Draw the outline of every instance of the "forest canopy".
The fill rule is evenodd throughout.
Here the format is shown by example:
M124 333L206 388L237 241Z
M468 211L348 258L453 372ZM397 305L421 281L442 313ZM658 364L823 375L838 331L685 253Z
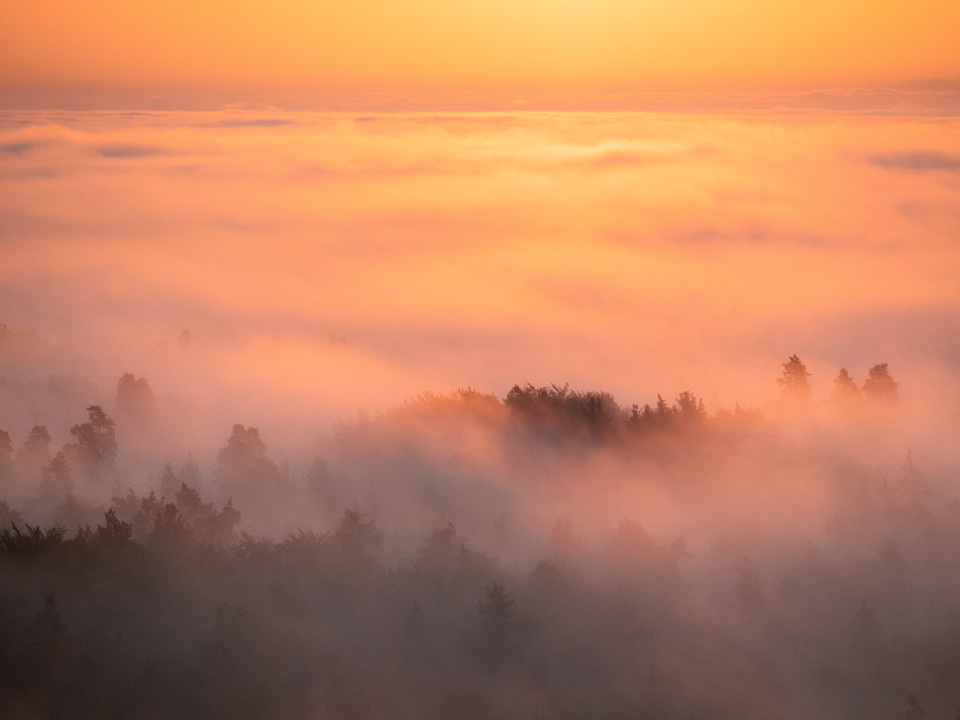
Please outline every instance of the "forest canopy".
M307 462L276 457L259 427L240 421L223 431L219 445L151 466L141 452L167 438L163 406L146 380L127 373L119 380L114 406L87 405L59 448L46 424L36 424L19 442L0 432L0 617L0 712L5 716L130 717L581 717L748 718L833 716L950 717L960 706L955 678L960 662L951 619L960 611L960 587L952 570L960 558L960 499L948 475L958 467L903 444L898 387L886 364L874 365L860 387L842 368L827 400L814 403L806 364L793 354L769 383L781 399L766 412L753 408L711 409L693 391L624 406L608 392L518 383L501 398L472 389L422 394L382 413L341 422L309 450Z

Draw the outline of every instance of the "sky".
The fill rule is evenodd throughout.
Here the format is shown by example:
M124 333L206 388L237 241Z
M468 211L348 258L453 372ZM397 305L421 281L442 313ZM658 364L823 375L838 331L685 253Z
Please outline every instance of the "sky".
M0 431L0 450L20 448L35 425L48 428L53 452L69 443L94 404L118 419L118 472L106 480L74 474L88 511L129 487L152 491L164 462L202 470L184 476L222 502L235 497L249 528L281 538L301 527L324 529L345 506L367 513L409 560L428 530L450 523L507 558L532 560L558 518L571 518L590 543L609 543L612 521L635 518L661 542L684 536L708 598L714 570L729 581L747 551L768 568L797 566L795 581L763 570L793 629L748 643L735 616L729 634L763 672L781 652L789 675L807 657L818 703L825 683L839 687L805 637L798 598L830 653L857 604L878 596L880 613L921 634L889 634L893 667L948 668L957 654L942 643L960 608L951 577L960 403L960 3L955 0L565 0L125 1L0 0ZM458 387L502 398L525 384L611 393L621 412L691 392L703 402L718 434L636 435L624 455L598 441L595 453L514 420L502 407L458 424ZM256 429L281 469L271 475L230 478L216 472L218 454L239 424ZM895 410L867 404L845 415L829 397L842 367L861 388L878 363L899 383ZM780 399L783 364L796 354L810 373L812 402L803 408ZM128 373L147 381L155 400L138 420L117 401L118 380ZM0 469L1 490L39 509L44 483ZM956 711L954 687L946 682L935 712ZM905 698L912 691L878 672L872 681ZM77 506L50 494L49 516ZM942 665L920 661L919 636ZM808 600L821 585L825 604Z
M241 87L301 88L331 92L468 92L481 93L546 91L576 93L698 90L759 90L869 86L960 79L960 54L956 49L956 29L960 24L960 6L951 0L925 0L911 4L892 0L789 0L773 3L762 0L466 0L359 0L347 4L316 0L279 0L270 4L248 0L148 3L96 0L80 3L46 0L25 3L5 0L0 38L0 83L21 92L70 87L236 88Z
M416 2L138 3L39 1L5 6L0 59L0 323L36 334L35 349L4 357L3 377L21 383L52 374L88 378L108 398L121 373L144 375L162 392L201 399L224 425L255 415L336 417L364 407L376 411L422 391L470 386L501 395L523 382L608 390L628 404L693 390L714 407L768 402L782 361L795 352L808 361L821 397L841 366L860 380L874 363L886 362L921 399L952 385L960 354L952 330L957 321L960 58L952 43L960 8L955 2L649 2Z
M6 112L0 131L0 322L38 333L34 349L4 356L4 378L28 383L52 375L89 377L107 405L123 372L147 377L155 391L195 399L211 413L210 427L310 418L311 428L362 409L378 412L422 391L444 392L468 386L503 397L514 383L608 390L627 406L692 390L708 407L759 406L776 396L781 363L796 352L809 365L816 399L824 401L841 366L861 383L872 365L887 361L908 405L921 406L931 397L957 404L960 249L960 130L956 117L823 113L537 113L87 112ZM6 421L29 425L58 419L21 416Z

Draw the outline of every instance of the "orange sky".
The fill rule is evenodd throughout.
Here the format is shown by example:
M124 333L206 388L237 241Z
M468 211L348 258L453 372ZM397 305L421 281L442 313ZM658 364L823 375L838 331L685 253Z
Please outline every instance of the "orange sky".
M955 38L960 24L960 4L954 0L870 0L550 0L356 0L336 3L318 0L214 0L137 3L126 0L33 0L26 2L3 1L0 35L0 83L7 85L92 84L309 86L337 91L471 90L476 91L539 89L556 91L779 88L903 82L916 79L960 77L960 56Z
M763 402L778 391L774 380L785 357L798 352L814 374L817 397L825 397L840 366L859 379L876 362L889 362L909 399L922 387L956 387L960 260L960 122L957 118L830 114L475 113L374 114L263 112L82 113L0 112L0 323L33 329L55 346L56 369L30 360L26 373L91 375L112 386L124 371L146 376L156 388L191 396L198 387L216 400L224 427L254 413L261 424L267 408L322 414L381 408L424 390L444 391L466 385L503 395L516 381L605 389L626 401L645 401L689 389L704 396L709 408ZM173 347L182 329L191 329L196 368L171 363L151 350L163 341Z

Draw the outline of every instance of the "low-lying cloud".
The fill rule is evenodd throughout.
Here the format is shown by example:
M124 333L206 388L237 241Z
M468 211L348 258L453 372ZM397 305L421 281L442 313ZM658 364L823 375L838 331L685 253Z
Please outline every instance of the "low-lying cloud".
M10 325L34 329L53 347L65 348L105 385L125 370L165 374L188 395L203 382L214 393L231 393L213 366L229 357L231 381L249 372L257 377L250 406L280 409L306 387L317 388L317 413L328 418L388 405L421 390L469 385L499 393L519 380L600 386L628 397L695 387L716 405L762 402L770 391L769 367L787 352L803 351L811 362L839 368L846 362L844 338L862 335L846 318L882 317L901 308L937 319L956 311L957 215L949 212L906 213L904 207L947 208L956 203L956 191L928 172L905 182L901 173L877 173L882 165L950 168L957 158L950 126L938 122L756 116L539 113L371 114L369 123L338 114L233 112L8 113L0 130L0 146L30 148L0 157L3 263L0 317ZM194 382L167 371L150 350L188 328L194 335ZM257 364L280 360L248 350L275 338L286 344L283 379ZM895 325L871 340L895 352L884 359L910 362ZM332 335L348 339L360 365L313 342ZM75 371L52 355L36 366L38 374ZM932 152L904 154L897 150L919 135ZM380 379L347 372L344 362L384 374ZM97 354L112 356L110 371L98 369ZM323 377L309 368L325 356ZM829 337L815 331L831 318Z
M957 189L936 172L893 172L868 157L931 165L899 154L919 137L944 166L956 155L956 128L949 122L814 117L524 113L378 116L370 123L331 113L266 113L0 114L0 146L29 148L0 154L0 528L0 634L13 639L0 656L0 709L43 715L80 696L91 717L122 706L141 716L233 715L242 696L255 717L504 717L521 709L531 717L818 718L956 714L953 631L959 607L956 437L960 422L960 318ZM99 411L116 423L115 454L109 439Z
M894 153L870 156L869 161L873 164L888 169L912 172L943 171L953 173L960 173L960 155L956 155L936 152L913 151L909 152Z

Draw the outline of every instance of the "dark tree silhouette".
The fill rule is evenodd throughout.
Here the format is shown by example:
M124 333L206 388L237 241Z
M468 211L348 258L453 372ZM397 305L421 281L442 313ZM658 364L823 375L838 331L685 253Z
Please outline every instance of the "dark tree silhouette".
M777 379L777 383L781 388L781 397L784 401L795 404L809 402L811 397L811 387L808 379L811 375L807 370L805 365L795 353L794 355L790 356L787 362L782 364L783 369L781 377Z
M260 437L259 430L253 427L247 428L242 424L234 424L226 446L218 452L219 473L223 476L243 477L248 475L256 470L258 464L262 463L266 458L266 446Z
M114 422L99 405L93 405L87 408L89 421L72 427L70 431L76 441L71 447L80 470L88 480L100 481L113 470L117 452L117 445Z
M218 458L217 479L222 491L229 497L237 498L241 506L249 506L255 503L262 508L280 496L278 492L263 492L267 489L277 491L283 482L281 474L274 462L266 456L266 446L260 436L258 428L248 427L238 423L234 425L226 446L219 451Z
M340 522L332 537L334 544L339 547L346 556L357 561L371 561L378 550L382 540L382 536L376 529L373 521L367 521L363 519L363 514L353 509L345 509L341 517Z
M863 391L868 399L881 403L895 404L899 401L898 389L899 383L894 381L889 373L887 363L876 365L870 369L868 378L863 385Z
M128 544L132 541L133 533L133 528L131 524L122 521L118 518L114 509L110 508L104 515L104 525L98 525L94 536L98 542L111 546L120 546Z
M478 612L487 626L499 630L505 629L509 624L513 615L514 600L510 596L503 583L494 582L488 587L485 599L478 603Z
M156 400L146 378L137 378L131 373L125 373L118 382L116 396L116 413L121 422L128 422L139 424L152 420L156 411Z
M18 510L13 509L4 501L0 499L0 528L6 527L12 523L22 524L22 517Z
M897 489L915 496L925 496L929 494L929 485L923 472L918 469L913 461L912 450L908 450L905 463L900 469L900 475L896 485Z
M0 430L0 489L13 480L13 448L10 436L6 431Z
M185 483L181 483L180 488L175 492L176 507L186 522L202 542L213 545L225 545L233 541L235 526L240 522L240 512L234 508L231 500L220 512L216 511L212 503L204 503L198 492Z
M506 396L504 403L518 425L534 432L539 438L552 443L567 442L572 439L594 442L602 442L616 437L622 413L613 396L606 392L580 392L571 390L568 385L562 386L538 387L528 384L523 388L516 384Z
M191 546L193 539L193 532L180 514L176 506L171 503L167 503L154 515L153 527L149 537L150 542L167 551L182 551Z
M33 427L29 433L23 445L17 454L17 463L22 473L27 474L37 474L40 468L50 460L50 446L52 438L45 426L39 425Z
M837 377L833 380L834 385L831 397L832 402L836 405L841 406L848 406L854 402L859 398L859 390L856 384L848 372L845 368L841 368Z
M683 391L677 396L676 406L678 410L678 416L681 422L685 424L699 424L706 416L706 410L702 399L698 399L691 391Z
M48 498L61 497L70 493L73 488L70 466L65 453L60 450L41 470L41 478L39 487L41 496Z
M0 532L0 555L23 560L29 560L53 553L63 544L66 530L61 526L45 529L38 526L25 525L25 531L21 531L15 523L8 528L3 528Z

